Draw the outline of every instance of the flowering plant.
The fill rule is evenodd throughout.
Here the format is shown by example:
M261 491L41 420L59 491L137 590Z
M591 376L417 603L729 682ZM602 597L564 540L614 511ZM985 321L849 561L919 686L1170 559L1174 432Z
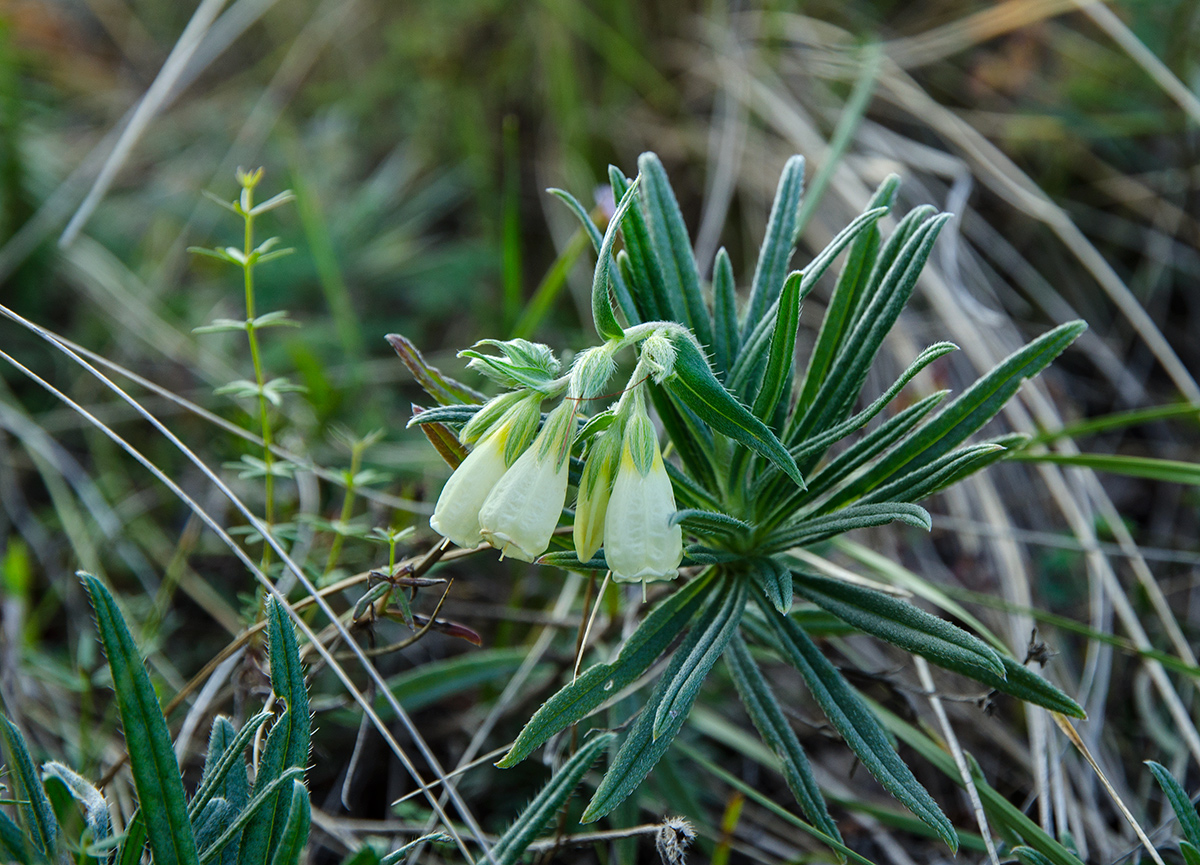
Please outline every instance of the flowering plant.
M470 366L507 389L490 401L427 366L410 342L393 334L392 343L439 405L413 418L455 470L439 497L431 526L458 545L489 543L506 555L558 567L609 572L614 580L651 582L687 575L686 583L655 606L613 660L587 669L540 707L498 766L511 766L638 680L682 636L646 704L637 715L583 815L584 822L601 818L633 792L678 734L709 671L722 656L755 727L781 760L789 786L812 825L839 850L842 843L796 735L748 646L754 643L796 667L834 728L878 781L951 846L958 838L944 814L897 754L877 715L817 647L791 609L797 596L862 631L995 689L1065 714L1083 716L1076 702L997 647L892 595L814 573L795 552L853 529L897 521L928 530L931 517L917 502L999 459L1023 440L1012 435L967 443L1031 375L1036 375L1084 330L1082 321L1059 326L1018 351L949 403L941 390L884 417L884 412L913 376L956 347L942 342L924 349L886 392L860 406L869 368L906 302L948 216L923 205L902 216L885 239L878 224L891 209L899 180L887 178L864 211L804 268L789 274L803 185L803 159L794 156L783 171L747 302L739 313L731 262L723 248L716 257L708 300L679 208L659 159L651 153L641 156L636 180L609 168L618 204L603 236L574 197L558 192L580 217L597 251L591 310L601 343L578 354L565 375L550 348L521 340L486 340L465 353ZM843 252L846 258L804 371L794 355L801 302ZM609 407L598 400L624 352L636 357L629 381ZM652 404L673 453L665 460L647 407ZM830 455L831 449L881 416L883 420ZM564 509L571 486L577 488L574 511ZM543 418L541 403L562 400Z

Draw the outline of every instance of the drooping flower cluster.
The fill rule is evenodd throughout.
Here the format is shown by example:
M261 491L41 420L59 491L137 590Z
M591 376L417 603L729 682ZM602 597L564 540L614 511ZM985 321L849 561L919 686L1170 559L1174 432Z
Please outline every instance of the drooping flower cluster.
M460 440L473 448L445 484L429 524L437 532L460 546L470 547L486 541L506 556L532 562L547 552L566 505L573 451L585 454L573 524L574 548L580 563L589 563L603 547L607 566L617 581L646 581L675 578L683 555L681 527L672 523L677 507L653 423L646 410L644 390L648 379L669 376L673 355L669 341L652 329L646 330L579 354L569 376L554 378L559 366L548 348L520 340L489 342L503 352L502 358L469 351L470 365L513 389L485 404L461 430ZM578 429L579 405L592 401L612 373L616 350L640 340L639 364L618 402ZM541 421L541 402L564 393L566 397Z

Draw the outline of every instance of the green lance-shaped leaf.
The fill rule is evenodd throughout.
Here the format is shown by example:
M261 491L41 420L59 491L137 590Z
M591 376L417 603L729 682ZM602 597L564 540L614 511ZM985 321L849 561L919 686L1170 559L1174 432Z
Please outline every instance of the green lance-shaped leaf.
M785 779L803 812L818 829L838 840L842 839L836 824L829 815L825 800L815 778L806 755L784 713L741 636L737 634L732 641L725 657L730 673L746 711L762 739L780 759Z
M927 497L990 464L1001 460L1008 449L997 441L985 441L954 450L913 471L903 473L892 482L873 490L859 500L863 503L889 501L918 501ZM839 495L838 502L850 497ZM869 470L864 477L869 478L872 474ZM1023 440L1023 436L1017 435L1017 441ZM858 488L857 481L853 488Z
M311 824L311 809L308 791L299 779L293 781L289 807L285 824L271 861L270 865L296 865L299 861L308 838Z
M716 489L716 463L713 437L710 429L695 411L676 395L666 388L651 385L649 390L652 401L670 440L678 451L685 469L706 489Z
M685 223L665 170L656 154L648 152L639 156L638 165L645 191L643 199L647 222L654 248L661 264L667 295L682 299L683 317L676 319L690 328L704 346L713 345L712 320L702 294L699 275Z
M451 429L443 423L423 423L417 421L420 425L420 429L438 453L452 469L456 469L465 459L468 452ZM414 419L425 411L414 403L411 407Z
M223 834L230 823L236 819L241 810L219 795L208 800L193 822L193 830L198 850L203 853ZM227 845L237 843L237 839L233 838Z
M593 666L550 698L533 716L519 735L510 750L496 765L501 768L512 767L524 759L551 736L581 719L606 700L614 696L644 673L687 625L705 598L709 596L715 573L710 572L695 579L657 605L628 639L613 662Z
M467 423L484 408L480 405L449 405L423 409L411 417L405 426L410 427L428 423L439 423L455 425L462 425Z
M736 306L736 288L732 263L725 248L721 247L716 254L713 271L714 341L714 365L718 375L723 379L738 354L740 347L740 334Z
M311 739L311 724L306 685L295 632L284 608L272 598L268 603L267 612L272 688L277 698L288 707L270 730L260 761L255 786L256 795L261 789L263 784L273 782L290 769L303 768L307 765ZM243 865L263 865L270 862L282 835L291 798L278 790L247 824L241 839L239 862Z
M603 340L615 339L623 336L623 330L616 318L611 291L612 283L611 265L614 246L619 233L621 224L634 201L639 182L636 178L623 195L608 225L599 251L594 276L591 301L594 323L598 334Z
M133 639L112 597L104 585L95 576L80 574L90 596L111 672L132 772L141 812L156 865L195 865L198 860L180 773L162 711Z
M1186 841L1194 847L1200 847L1200 816L1198 816L1196 807L1186 792L1165 767L1154 761L1145 761L1145 765L1148 767L1166 796L1179 821L1180 829Z
M6 717L0 714L0 735L3 739L9 774L16 798L20 801L19 811L32 846L32 855L49 863L56 863L59 838L59 827L51 805L21 731Z
M492 849L492 859L496 865L513 865L518 862L527 848L568 799L590 767L614 738L615 734L606 732L590 738L553 776Z
M417 846L432 842L437 843L445 843L452 842L451 837L443 832L434 832L411 840L392 852L374 861L369 865L399 865ZM344 865L354 865L354 859L345 861ZM369 849L365 845L363 849ZM368 863L362 863L362 865L368 865Z
M0 811L0 860L20 863L20 865L27 865L31 862L30 855L26 841L26 835L16 823L4 813Z
M774 557L755 557L748 564L751 576L757 586L773 607L783 614L787 614L791 610L794 594L792 571Z
M804 482L790 454L771 430L725 389L715 377L707 360L693 340L683 334L672 334L672 341L676 349L675 375L665 383L669 390L716 431L726 435L758 453L780 468L800 487Z
M1200 848L1187 841L1180 841L1179 844L1180 851L1184 859L1186 865L1200 865Z
M612 291L627 321L631 324L639 323L642 319L639 314L628 285L610 251L609 276ZM590 239L594 250L599 257L602 250L604 239L587 210L574 196L564 190L551 188L549 192L564 201L576 216Z
M1006 674L1001 656L981 640L952 624L928 613L910 603L874 590L795 569L793 585L797 593L855 627L939 665L971 670L1004 678Z
M610 813L633 792L666 752L686 717L687 712L675 716L675 727L656 738L652 735L653 722L666 692L681 671L685 661L718 611L724 596L715 592L695 625L675 653L612 761L609 768L581 817L580 823L590 823Z
M878 526L896 521L928 531L932 526L930 515L921 507L910 503L888 502L879 504L852 505L828 515L807 518L772 533L763 544L763 549L769 551L785 550L791 547L810 545L855 529Z
M292 781L298 778L304 771L298 767L294 767L287 770L281 775L264 784L256 786L255 795L241 812L210 845L206 847L199 857L199 865L206 865L228 848L229 844L241 835L244 839L244 832L248 824L285 791L291 789ZM247 862L244 841L239 851L239 862ZM254 860L257 865L268 865L268 860ZM222 855L222 862L226 861Z
M711 621L707 621L698 641L687 654L679 671L667 685L657 708L651 733L652 739L657 739L669 731L679 729L709 672L736 633L746 604L746 580L725 580L731 584L723 591L724 597L710 601L711 605L719 607Z
M798 398L796 412L800 418L810 407L818 389L825 379L832 361L841 348L857 309L864 295L880 244L880 233L876 222L854 240L849 252L845 266L834 289L813 350ZM867 210L883 207L891 208L900 179L894 174L887 177L876 191L868 205Z
M1020 845L1013 848L1012 852L1017 858L1021 865L1054 865L1053 860L1037 850L1031 847Z
M928 220L914 233L884 277L881 286L846 339L842 351L834 360L825 381L789 439L797 441L839 422L850 414L879 348L909 299L941 228L950 217L944 213Z
M103 841L111 835L111 820L108 805L100 791L82 776L63 764L56 761L52 761L43 765L43 777L47 779L53 777L62 782L76 802L83 807L86 827L93 842Z
M803 157L794 154L786 163L778 184L765 235L759 254L742 330L743 336L747 336L779 295L795 248L799 211L803 196L805 163Z
M1074 321L1057 327L1012 354L921 426L899 446L885 456L872 471L884 477L902 467L907 471L912 471L936 460L956 447L995 416L1017 391L1023 381L1039 373L1047 366L1087 328L1083 321Z
M400 334L389 334L384 337L394 349L413 375L419 385L440 405L463 404L481 404L487 401L486 396L470 387L442 374L437 368L428 364L420 352L412 342Z
M701 509L684 509L675 512L669 520L669 525L681 525L690 531L703 535L742 536L751 533L754 527L746 522L723 513Z
M112 865L138 865L142 859L147 837L145 824L140 808L134 811L133 815L127 824L125 832L121 839Z
M207 756L200 783L189 805L189 817L194 821L210 799L217 795L224 798L240 810L248 800L249 792L244 753L259 728L272 717L270 711L264 711L246 721L240 731L235 731L230 721L222 715L214 720Z
M627 214L622 233L625 248L618 257L618 264L628 285L642 320L647 321L672 319L680 320L682 313L682 298L668 294L662 267L657 255L641 207L634 207ZM610 164L609 175L614 195L619 201L633 182L618 169ZM624 272L627 263L628 273Z
M802 674L813 696L830 722L868 770L893 796L936 832L952 850L957 850L957 836L951 823L896 752L884 729L866 704L797 624L788 617L781 615L763 600L761 605L771 632L771 641L784 658Z
M768 421L774 416L780 399L785 396L783 387L791 382L791 372L801 305L800 290L804 275L798 271L790 275L783 286L763 380L753 405L753 414L761 420Z

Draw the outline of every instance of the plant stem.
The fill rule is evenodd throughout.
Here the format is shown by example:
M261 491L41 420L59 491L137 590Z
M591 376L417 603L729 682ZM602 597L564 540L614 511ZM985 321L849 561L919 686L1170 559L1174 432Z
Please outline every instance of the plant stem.
M345 491L339 519L338 530L331 545L323 573L327 576L336 564L344 541L343 531L351 516L355 494L355 479L359 472L364 448L361 443L355 442L351 449L351 464L347 474ZM392 541L390 559L394 560L394 551L395 545Z

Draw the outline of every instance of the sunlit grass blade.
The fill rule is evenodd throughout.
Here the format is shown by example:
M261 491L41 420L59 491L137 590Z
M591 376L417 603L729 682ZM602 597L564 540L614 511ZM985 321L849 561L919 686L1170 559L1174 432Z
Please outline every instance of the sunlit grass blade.
M804 192L805 159L801 156L795 155L789 158L780 177L762 245L760 249L742 329L743 336L747 336L780 294L796 244L799 212Z
M57 820L23 736L18 728L5 715L0 715L0 735L4 742L4 750L7 758L8 778L13 787L13 792L19 803L19 812L29 839L32 843L34 855L49 863L56 863L60 832Z
M795 569L793 577L793 587L798 594L859 629L915 654L921 655L939 666L953 665L957 669L967 669L1004 678L1006 674L1001 656L985 643L954 625L924 611L910 603L874 590L810 573L802 569Z
M957 836L949 820L899 756L872 711L795 622L774 610L764 599L760 599L770 632L770 642L784 658L802 674L813 696L830 722L874 777L900 802L933 829L952 850L957 850Z
M804 813L818 829L841 841L840 832L831 817L806 755L784 713L741 637L737 636L731 643L725 657L731 676L751 720L766 744L775 752L782 764L785 780Z
M1115 474L1152 480L1189 485L1200 485L1200 463L1187 462L1149 457L1086 453L1080 454L1034 453L1025 451L1012 453L1008 459L1027 462L1044 462L1090 469Z
M644 188L642 199L651 239L661 265L668 297L680 298L683 317L676 319L690 328L703 346L709 347L713 345L712 319L702 294L699 276L688 233L677 201L661 162L656 154L647 152L638 157L638 165Z
M656 739L673 729L678 729L695 699L709 672L736 633L746 604L746 580L727 581L723 590L724 598L719 593L709 603L718 608L710 621L706 621L696 643L687 654L678 672L665 687L655 715L651 736Z
M691 620L708 595L715 574L711 572L695 579L656 606L626 641L614 662L591 667L544 703L525 726L509 751L496 765L503 769L516 765L551 736L581 719L593 709L625 688L647 670Z
M136 646L114 601L104 585L92 575L80 574L91 597L98 627L111 672L139 803L155 862L161 865L196 865L198 860L180 773L161 708Z
M531 842L567 800L596 759L614 738L613 733L602 733L591 738L555 774L492 849L492 858L497 865L516 865Z

